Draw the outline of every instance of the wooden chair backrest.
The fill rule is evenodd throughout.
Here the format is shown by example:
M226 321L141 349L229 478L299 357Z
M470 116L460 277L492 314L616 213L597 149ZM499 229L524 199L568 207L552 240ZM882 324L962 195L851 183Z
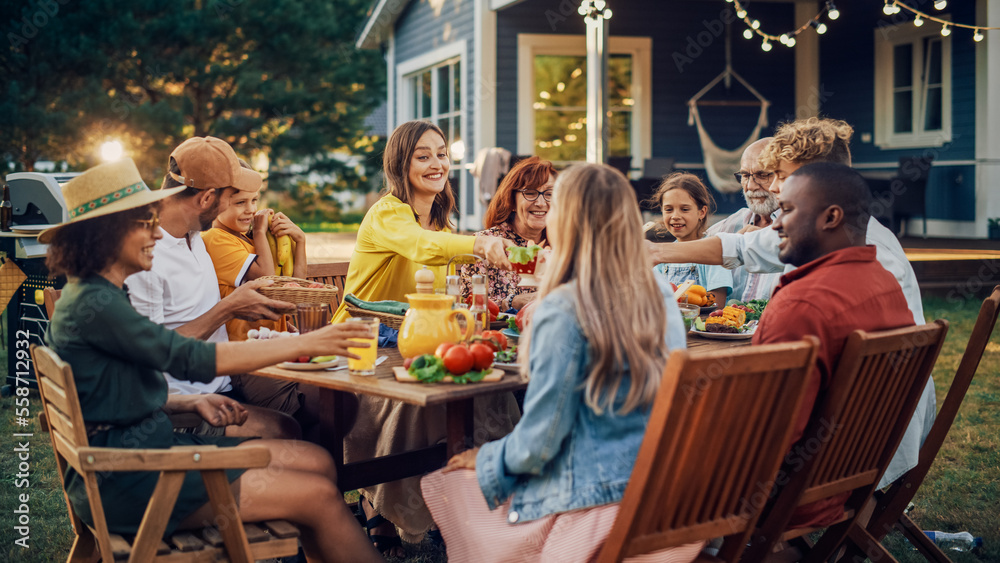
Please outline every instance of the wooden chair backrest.
M875 486L895 452L923 392L947 333L947 321L940 320L930 324L878 332L856 331L850 335L830 385L830 397L816 419L833 432L824 432L818 428L816 433L830 436L825 446L817 453L810 479L799 501L801 505L867 485Z
M39 390L59 473L61 479L68 466L72 466L84 479L94 524L93 532L101 553L112 554L112 547L94 472L83 470L77 450L90 446L75 383L70 366L47 347L32 344L31 349ZM77 516L64 487L64 495L73 527L77 535L86 537L91 534L85 523Z
M61 294L61 289L57 289L52 287L47 287L43 290L44 304L47 316L51 320L53 314L56 301L58 300Z
M1000 315L1000 286L996 286L991 295L983 303L960 363L948 392L931 428L920 450L918 465L910 470L893 485L880 500L867 528L869 533L877 540L881 540L901 517L926 476L944 441L959 411L961 405L975 375L984 352Z
M599 557L599 561L616 561L635 555L695 541L723 536L727 538L719 557L736 562L764 504L769 487L784 456L810 371L814 368L818 340L810 335L801 342L736 348L720 353L705 354L676 351L670 355L642 444L613 529Z
M855 331L850 334L826 392L818 400L809 424L798 443L806 454L795 456L783 466L781 472L789 477L779 487L772 504L765 510L760 528L753 534L753 543L744 554L748 561L763 560L782 536L795 510L799 506L844 493L851 493L845 505L846 520L828 529L812 549L810 556L832 552L846 537L896 451L925 387L947 333L948 321L939 320L929 324L876 332Z
M334 308L338 307L344 296L346 278L349 267L349 262L336 262L328 263L308 264L307 271L307 279L317 282L336 286L338 291L336 303L333 304Z

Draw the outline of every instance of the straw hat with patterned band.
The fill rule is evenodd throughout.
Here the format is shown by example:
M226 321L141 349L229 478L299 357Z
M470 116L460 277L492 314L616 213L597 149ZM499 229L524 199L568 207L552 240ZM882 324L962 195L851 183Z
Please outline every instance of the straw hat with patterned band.
M226 142L218 138L207 136L188 139L175 148L170 156L176 163L181 173L167 172L172 179L186 186L202 190L207 189L232 187L242 191L256 191L262 187L262 179L259 173L241 167L234 149Z
M41 231L38 237L39 242L49 243L56 232L66 225L140 207L163 199L183 191L184 187L155 190L150 190L143 181L134 162L128 158L123 158L117 161L102 164L88 170L62 186L63 197L68 209L69 222Z

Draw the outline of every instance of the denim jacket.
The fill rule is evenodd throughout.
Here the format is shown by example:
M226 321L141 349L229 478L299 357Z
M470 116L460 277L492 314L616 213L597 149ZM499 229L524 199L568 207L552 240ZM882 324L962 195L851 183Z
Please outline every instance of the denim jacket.
M477 479L489 507L494 509L512 496L508 519L510 523L532 521L551 514L621 501L643 438L651 411L650 407L637 408L624 415L616 414L607 409L599 416L584 403L584 387L589 361L589 347L576 314L576 302L571 286L565 285L548 295L539 303L532 320L532 342L529 360L531 380L528 386L521 420L507 437L482 445L476 459ZM667 311L666 343L669 350L686 347L686 334L681 316L669 286L659 283ZM629 388L626 380L616 395L616 409L623 403Z

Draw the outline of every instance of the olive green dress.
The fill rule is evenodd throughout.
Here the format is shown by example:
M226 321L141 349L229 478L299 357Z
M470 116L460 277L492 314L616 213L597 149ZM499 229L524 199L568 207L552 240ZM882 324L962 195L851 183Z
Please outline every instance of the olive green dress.
M183 336L151 321L133 309L124 291L99 275L66 284L57 303L45 341L72 368L84 419L91 426L111 427L96 432L89 439L90 446L120 448L168 448L175 445L210 444L225 447L238 445L243 439L174 433L169 418L162 410L169 389L160 370L166 370L176 377L205 382L215 378L215 345ZM132 534L136 532L158 478L158 472L109 472L98 476L100 493L109 529L114 533ZM188 472L165 533L171 534L180 522L207 502L207 495L199 472ZM93 522L82 477L69 467L64 477L68 494L78 515L89 524ZM229 470L229 481L237 479L244 470Z

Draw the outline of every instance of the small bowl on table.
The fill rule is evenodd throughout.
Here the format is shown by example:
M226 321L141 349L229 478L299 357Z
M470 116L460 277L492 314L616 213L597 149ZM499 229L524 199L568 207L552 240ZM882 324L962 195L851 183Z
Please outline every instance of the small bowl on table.
M694 320L701 315L701 308L697 305L686 303L678 303L678 307L684 320L686 330L691 330Z

